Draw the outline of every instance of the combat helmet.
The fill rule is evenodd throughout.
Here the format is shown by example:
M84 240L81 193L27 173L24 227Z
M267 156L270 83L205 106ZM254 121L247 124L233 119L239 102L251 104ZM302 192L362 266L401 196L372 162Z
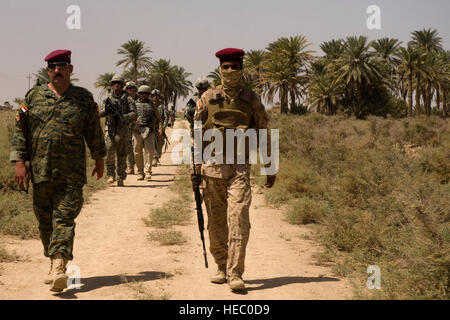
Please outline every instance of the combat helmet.
M160 91L158 89L154 89L151 93L151 95L152 95L155 96L153 95L161 96Z
M136 89L137 87L134 81L130 81L126 82L125 88L126 87L127 88L135 87Z
M146 85L141 85L138 90L138 93L146 93L150 94L151 92L150 87Z
M111 83L115 82L119 82L123 83L124 86L125 84L125 82L123 78L119 75L114 75L112 79L111 78Z
M196 82L195 83L195 87L199 90L204 90L209 88L211 86L206 78L198 78Z

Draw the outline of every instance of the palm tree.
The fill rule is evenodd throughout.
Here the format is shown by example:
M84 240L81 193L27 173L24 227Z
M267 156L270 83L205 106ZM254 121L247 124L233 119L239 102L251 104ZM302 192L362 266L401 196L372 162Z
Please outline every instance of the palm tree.
M336 40L334 39L330 41L326 41L321 44L320 47L325 54L325 58L330 60L337 59L342 55L344 51L344 47L343 45L344 41L341 39Z
M265 95L269 103L273 103L274 96L278 92L279 94L281 113L288 113L288 96L290 84L293 80L292 79L292 70L289 64L288 60L278 56L266 60L264 68L264 72L262 76L261 81L266 84Z
M399 76L399 81L407 83L403 86L407 89L408 99L407 103L408 105L408 116L411 117L413 116L413 92L414 88L413 84L414 78L417 72L418 67L421 56L421 52L410 45L405 48L401 47L397 55L400 61L397 67L397 73Z
M264 85L261 80L263 71L263 66L265 58L265 54L264 50L249 50L246 54L244 58L244 80L243 78L244 87L255 91L260 95L262 94Z
M113 73L103 73L105 74L100 74L97 78L96 83L95 81L94 86L97 88L101 88L100 97L101 97L108 91L112 88L111 85L111 81L115 74Z
M219 69L219 67L213 70L213 71L208 74L207 78L212 79L215 85L217 86L221 84L221 77Z
M287 62L290 67L290 79L288 85L288 89L290 97L290 101L291 108L295 107L296 99L302 97L302 88L306 83L307 79L304 73L306 70L306 66L312 59L312 54L314 51L306 49L312 44L307 41L305 37L301 35L296 35L298 36L288 38L284 37L278 39L274 42L270 43L267 48L268 54L268 59L273 59L276 57L287 60Z
M347 101L351 103L362 103L369 87L374 84L379 82L384 83L382 76L381 64L380 63L374 52L369 51L370 44L368 42L365 36L356 37L348 37L344 45L344 49L343 53L339 58L335 59L332 67L329 67L334 73L337 82L342 81L345 88Z
M172 69L173 74L174 78L174 86L172 96L172 101L173 103L172 110L176 110L176 102L179 97L186 98L192 91L192 86L193 86L192 82L187 79L192 74L187 72L186 72L184 68L179 66L174 65Z
M438 31L434 29L424 29L422 30L412 32L412 41L410 41L411 46L423 52L422 60L420 63L421 68L417 75L416 84L416 106L420 106L420 97L422 97L424 102L425 110L427 116L431 115L431 102L433 98L433 87L432 83L435 81L434 76L436 70L435 65L438 60L437 55L443 52L442 42L442 38L438 36Z
M138 82L138 77L139 71L143 70L148 69L151 62L151 58L146 55L152 52L149 48L145 47L145 43L138 40L132 39L127 42L121 45L121 47L117 50L117 54L124 56L116 64L117 67L123 65L125 70L129 68L132 75L131 79L136 83Z
M176 84L175 73L170 61L165 59L160 59L151 63L149 68L148 77L148 82L151 87L159 90L163 96L166 103L168 102L172 95L172 93Z
M341 99L344 92L341 82L334 81L331 77L324 75L319 74L311 79L309 83L307 91L308 95L307 101L311 106L315 108L317 112L322 113L329 115L335 114L337 109L338 104Z

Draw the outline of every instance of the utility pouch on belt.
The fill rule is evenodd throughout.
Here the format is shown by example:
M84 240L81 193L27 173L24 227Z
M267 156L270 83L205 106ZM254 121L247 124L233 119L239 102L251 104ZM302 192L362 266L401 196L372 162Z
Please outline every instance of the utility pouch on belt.
M226 110L221 110L214 113L213 116L212 122L215 127L220 128L241 129L245 130L249 127L250 123L250 119L249 119L247 114L239 110L233 110L230 109Z

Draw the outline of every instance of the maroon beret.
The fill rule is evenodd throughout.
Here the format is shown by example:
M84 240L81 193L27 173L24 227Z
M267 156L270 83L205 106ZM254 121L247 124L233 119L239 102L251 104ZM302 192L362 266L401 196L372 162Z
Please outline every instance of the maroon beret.
M56 50L54 51L53 51L46 56L44 60L49 63L54 62L66 62L70 63L71 61L71 51L69 50Z
M219 58L221 62L225 61L242 60L245 54L243 50L235 48L226 48L219 51L215 54L217 58Z

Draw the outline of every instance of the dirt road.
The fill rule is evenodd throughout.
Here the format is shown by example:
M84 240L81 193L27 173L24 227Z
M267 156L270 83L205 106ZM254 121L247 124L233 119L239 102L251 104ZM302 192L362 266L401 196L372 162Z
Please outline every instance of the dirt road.
M74 254L74 259L68 263L69 270L79 269L81 283L78 290L72 286L63 293L56 294L49 291L49 286L43 283L43 278L49 269L49 260L43 256L40 240L21 240L5 238L6 248L19 256L18 261L0 264L0 299L259 299L351 299L351 289L348 281L333 276L329 267L314 265L312 256L320 247L307 237L311 232L310 227L289 225L284 219L284 211L265 207L263 196L254 189L250 215L252 227L247 251L246 266L244 277L248 290L245 294L233 294L226 285L210 284L209 278L215 271L213 257L208 253L209 269L204 268L201 244L196 223L194 205L192 201L192 218L188 225L176 227L188 241L182 245L162 246L148 239L147 234L154 229L145 225L142 219L147 216L152 208L157 208L176 197L176 193L169 189L177 173L177 166L171 164L170 151L161 158L162 165L153 169L153 181L136 181L137 176L132 175L127 178L125 188L111 187L94 194L83 208L77 220ZM207 246L209 242L205 231Z

